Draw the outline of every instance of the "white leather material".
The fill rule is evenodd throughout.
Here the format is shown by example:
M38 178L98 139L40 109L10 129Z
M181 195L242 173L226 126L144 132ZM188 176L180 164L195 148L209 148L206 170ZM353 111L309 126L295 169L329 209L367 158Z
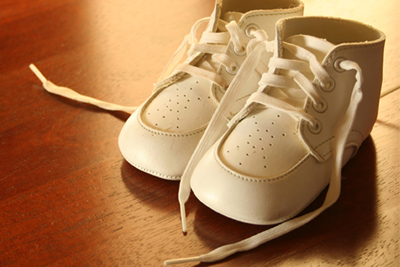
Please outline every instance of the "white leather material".
M140 109L131 116L122 129L119 139L120 150L127 161L134 166L144 171L161 178L175 180L179 179L183 172L212 115L216 109L226 89L212 84L210 81L183 73L176 70L173 74L158 84L152 96L142 105ZM226 5L218 0L210 22L208 29L215 32L219 17L224 17L225 13L234 11L232 18L239 19L238 25L247 43L251 38L245 34L247 25L256 25L257 28L264 29L268 32L272 41L275 33L273 29L277 20L283 17L302 15L304 7L302 3L294 0L284 0L279 6L273 1L257 1L253 0L238 4L237 1L227 1ZM234 51L232 43L228 43L226 55L234 59L239 68L245 59L245 55L238 54ZM190 56L185 62L192 65L202 64L202 58L210 56L202 53ZM253 91L244 91L232 112L232 116L245 104L245 100ZM227 72L223 65L217 71L229 84L236 74ZM248 88L255 88L261 74L254 73L248 83ZM256 11L245 7L257 6ZM271 9L265 11L263 7ZM267 56L264 61L268 62ZM239 13L244 13L241 17Z
M206 126L218 105L211 93L211 81L188 75L184 78L158 93L145 107L142 115L143 123L150 127L164 132L181 133L185 133L193 131Z
M302 141L295 136L298 135L297 124L293 118L287 114L272 109L264 110L255 109L241 123L237 125L222 143L219 153L222 162L234 171L243 175L260 178L267 177L272 177L283 173L297 164L299 160L306 156L308 152Z
M370 132L376 119L382 78L384 36L382 32L360 23L331 18L292 18L278 22L277 26L278 50L281 56L284 51L279 44L293 35L308 34L331 41L335 46L325 57L323 67L335 82L335 87L331 92L318 91L327 103L327 109L322 112L315 109L307 96L304 101L304 110L322 124L322 130L317 134L310 132L307 122L297 119L276 110L261 108L254 109L243 119L234 124L207 152L196 167L191 178L191 188L199 200L214 210L226 216L243 222L255 224L275 224L286 220L298 214L315 199L329 182L332 166L332 151L335 134L349 104L350 95L355 83L355 71L344 71L334 66L337 58L344 58L357 63L361 68L364 81L362 85L363 98L358 108L356 117L346 144L346 150L343 156L343 165L356 153L358 148Z
M280 19L295 16L303 16L303 9L302 5L296 8L276 10L251 11L249 12L239 20L238 25L244 32L251 27L262 29L267 33L269 40L273 41L275 34L275 23ZM254 72L248 80L246 85L241 92L241 94L238 98L237 102L233 108L231 114L232 116L238 112L244 105L250 94L254 92L254 89L261 77L257 72ZM240 66L246 57L238 55L234 52L233 45L229 45L228 48L227 54L231 55ZM227 81L231 82L234 76L227 73L226 69L222 67L219 72ZM273 55L268 53L263 53L261 60L262 63L267 66L270 58ZM224 92L221 92L217 86L213 86L214 93L217 99L221 100ZM247 38L246 46L249 40L251 38Z
M266 178L258 178L241 174L224 165L218 155L219 147L217 143L205 155L197 166L191 180L191 186L196 197L203 203L219 213L236 220L248 223L261 225L278 223L286 220L296 215L308 205L321 191L328 184L329 165L316 164L315 159L309 155L302 158L289 170L279 175L273 176Z
M309 131L308 123L303 122L301 126L301 130L304 139L316 152L315 156L322 160L326 160L331 156L332 148L332 142L339 123L343 118L344 114L349 103L350 95L355 82L355 72L346 72L338 71L334 66L338 60L346 59L356 62L361 67L363 74L363 99L359 106L351 134L352 138L357 140L357 148L365 140L371 131L376 120L382 79L383 55L384 39L375 37L376 32L372 32L369 42L345 44L340 44L327 55L324 61L324 66L334 81L335 85L334 89L329 92L325 92L320 88L320 93L327 102L328 107L327 111L322 113L318 112L313 108L310 100L307 101L306 111L321 122L322 132L316 135ZM352 23L346 26L348 30L352 30Z
M139 114L143 111L141 106L128 120L125 124L119 136L119 147L122 154L127 161L138 169L158 177L170 180L179 180L183 172L187 162L204 132L205 127L199 129L195 131L182 134L169 133L149 128L141 120Z

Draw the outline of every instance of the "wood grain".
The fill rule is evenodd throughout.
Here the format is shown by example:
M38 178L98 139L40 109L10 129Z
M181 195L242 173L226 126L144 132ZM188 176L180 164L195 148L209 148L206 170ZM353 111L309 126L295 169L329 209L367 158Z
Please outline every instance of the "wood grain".
M28 68L29 63L34 63L55 83L73 88L84 94L124 105L138 105L150 95L152 87L169 58L197 19L210 15L214 4L213 0L128 1L50 0L1 0L0 8L0 266L161 266L164 260L177 257L198 255L225 244L243 239L264 230L269 227L248 225L230 220L208 209L192 196L187 204L189 235L182 236L177 199L178 184L155 178L134 168L124 161L117 146L117 137L128 115L122 113L107 112L45 93L40 84ZM387 36L385 55L384 80L378 120L371 134L357 154L343 169L343 185L341 197L336 204L308 225L249 252L237 254L211 266L399 266L399 139L400 135L399 94L399 2L395 0L386 1L384 5L381 1L305 0L307 15L339 16L360 20L384 31ZM323 199L322 195L309 209L317 206ZM209 266L206 264L189 264L188 266Z

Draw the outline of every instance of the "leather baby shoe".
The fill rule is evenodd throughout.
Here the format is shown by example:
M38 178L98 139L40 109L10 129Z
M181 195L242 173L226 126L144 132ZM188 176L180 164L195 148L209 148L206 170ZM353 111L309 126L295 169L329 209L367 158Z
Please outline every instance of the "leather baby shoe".
M295 0L274 1L268 0L259 1L253 0L243 2L217 0L211 17L199 20L193 27L190 35L186 37L184 41L172 58L154 89L153 93L130 117L125 124L119 136L119 147L126 160L138 169L158 177L171 180L179 180L193 152L227 89L247 55L246 47L250 40L255 37L251 34L259 29L264 30L272 39L275 34L275 22L282 18L302 15L304 7L301 1ZM262 73L266 71L270 55L264 56L262 61L248 79L248 84L256 84L260 78ZM253 91L254 86L248 86L250 91L243 90L236 100L228 118L230 118L242 108L246 99ZM195 40L197 28L203 23L209 23L199 42ZM182 63L178 64L188 44L190 46L187 59Z
M362 23L336 18L314 17L297 17L279 20L276 27L275 55L269 62L269 71L263 74L258 87L248 99L245 106L229 123L229 129L219 136L212 133L219 130L224 114L215 114L182 177L179 198L181 205L183 227L186 231L184 205L190 194L190 187L201 202L221 214L242 222L261 225L281 224L246 240L219 248L205 255L183 260L192 261L216 261L236 252L250 249L299 227L310 221L334 203L340 195L341 169L356 152L371 131L377 116L382 78L383 55L385 36L382 32ZM323 205L310 213L291 219L297 215L315 199L329 183L329 188ZM248 66L244 63L236 77L241 83L249 77L243 72ZM236 82L231 84L232 88L236 87ZM219 106L225 105L224 99Z

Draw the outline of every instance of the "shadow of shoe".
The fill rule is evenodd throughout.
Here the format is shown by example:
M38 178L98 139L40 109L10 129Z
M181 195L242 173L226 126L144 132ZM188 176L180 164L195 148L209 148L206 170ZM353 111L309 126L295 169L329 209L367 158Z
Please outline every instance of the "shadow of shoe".
M250 251L232 256L225 260L227 262L234 258L235 265L242 266L265 265L272 266L277 265L282 266L283 261L285 266L309 266L323 262L329 265L339 259L345 264L354 266L361 257L370 238L374 235L377 225L376 211L377 197L376 174L376 153L374 143L370 135L360 148L357 155L342 169L342 190L340 198L335 204L309 223L302 227ZM223 245L240 241L268 229L274 226L263 226L251 225L235 221L223 216L201 204L196 208L194 224L194 229L196 234L210 250ZM321 206L324 200L327 189L325 189L316 200L305 209L300 215L310 212ZM202 263L198 266L208 266L209 264Z
M178 211L179 207L177 200L179 182L164 180L141 171L137 169L124 160L121 169L121 175L126 187L135 198L139 199L142 203L151 206L151 208L162 210L165 212Z

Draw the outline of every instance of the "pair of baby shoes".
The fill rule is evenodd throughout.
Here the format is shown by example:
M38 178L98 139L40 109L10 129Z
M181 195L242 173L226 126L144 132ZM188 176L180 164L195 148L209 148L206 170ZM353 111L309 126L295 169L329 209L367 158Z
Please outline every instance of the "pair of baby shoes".
M303 14L304 5L298 1L254 1L250 4L237 1L217 1L214 11L209 18L202 19L195 23L190 34L175 54L181 56L189 45L188 58L179 64L174 63L180 60L179 56L174 56L157 84L151 97L141 105L137 111L129 118L121 132L119 139L119 146L123 155L128 162L137 168L158 177L171 180L179 180L183 173L196 147L204 133L212 117L224 96L230 89L229 87L249 53L248 44L255 37L251 34L257 30L263 30L267 36L273 39L275 32L275 23L281 18L299 16ZM268 71L268 63L273 53L265 53L257 69L251 74L246 85L234 101L232 109L226 119L230 118L243 107L248 96L255 91L262 74ZM195 39L198 27L203 23L208 23L207 29L203 32L199 41Z
M183 231L186 231L185 204L192 190L199 200L213 210L235 220L258 225L281 224L264 232L235 244L222 247L207 254L195 257L166 261L165 265L193 261L217 261L239 251L248 250L299 227L310 221L335 202L340 195L340 170L356 152L371 131L377 116L381 84L385 36L381 31L359 22L329 17L302 17L304 6L299 0L236 1L232 0L217 0L212 15L195 23L190 33L171 59L156 85L152 94L128 119L119 135L119 147L126 160L138 169L163 179L180 180L179 200L181 205ZM316 198L328 184L329 188L323 205L316 210L299 217L295 217ZM33 67L49 91L70 97L74 94L49 82ZM120 107L111 106L77 95L76 99L111 109ZM196 39L198 29L205 22L207 26L200 39ZM188 57L182 58L187 49Z

